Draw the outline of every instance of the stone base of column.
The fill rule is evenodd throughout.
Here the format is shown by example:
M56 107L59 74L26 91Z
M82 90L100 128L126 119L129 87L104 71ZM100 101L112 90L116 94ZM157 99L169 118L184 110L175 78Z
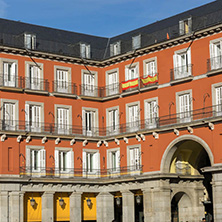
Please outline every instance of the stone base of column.
M129 191L121 191L122 195L122 202L123 216L123 220L121 221L125 222L134 221L135 219L135 206L134 197L134 193L133 193Z
M71 194L70 199L70 222L81 222L82 220L82 208L81 210L82 203L82 199L81 194L83 193L79 192L75 192Z
M54 222L54 192L45 192L42 196L42 221L53 222Z

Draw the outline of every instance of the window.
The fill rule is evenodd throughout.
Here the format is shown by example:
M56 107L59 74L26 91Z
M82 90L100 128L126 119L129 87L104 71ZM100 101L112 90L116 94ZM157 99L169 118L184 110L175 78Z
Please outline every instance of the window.
M24 44L26 49L28 49L32 50L36 49L36 35L32 34L25 34L24 37Z
M74 169L74 152L69 148L56 148L55 153L55 175L58 176L62 175L65 176L69 176L73 175Z
M222 83L215 83L217 84L213 84L212 87L212 96L213 94L212 99L213 101L212 102L214 107L215 115L218 116L222 115Z
M222 68L222 38L218 39L217 39L210 42L210 58L211 68L212 70Z
M121 44L119 40L118 42L116 42L112 44L110 44L110 56L112 56L119 55L121 52Z
M8 102L4 102L3 105L3 129L6 130L15 130L16 125L15 114L15 103Z
M17 64L16 62L12 62L4 61L3 64L3 85L6 86L12 87L16 87L16 78L17 68Z
M85 73L84 76L84 95L94 95L95 85L94 86L95 82L95 77L94 75L89 73Z
M112 70L111 70L106 73L106 79L107 77L106 81L107 83L106 90L106 95L109 96L114 95L119 93L119 85L118 74L118 70L116 69Z
M98 129L97 125L98 127L97 121L98 117L97 110L95 109L83 109L82 113L83 115L83 134L88 136L97 135L98 133Z
M69 132L70 124L69 126L70 120L69 122L70 110L67 108L59 108L61 107L57 108L57 121L58 133L61 134L68 134Z
M125 71L125 79L126 81L138 78L139 76L139 65L140 64L137 63L133 64L126 66Z
M28 173L32 173L34 177L35 176L44 176L45 174L45 160L46 152L43 147L39 147L29 146L27 147L26 148L26 166ZM36 174L37 173L39 174Z
M131 175L140 173L141 167L141 153L140 149L141 150L140 146L128 146L127 149L127 155L128 169Z
M91 56L90 55L91 52L90 51L90 45L85 43L81 43L80 46L80 54L82 58L88 58L88 60Z
M157 98L153 99L151 99L145 100L145 124L146 128L153 128L157 127L158 108L158 105Z
M119 112L118 107L113 108L107 109L107 133L110 135L117 134L119 131Z
M188 19L181 20L179 23L179 31L180 35L182 35L191 33L192 29L192 18L186 18Z
M136 35L138 36L133 36L132 39L132 48L133 50L137 49L141 47L141 35Z
M107 152L107 166L109 170L113 173L114 172L120 172L120 149L118 148L114 148L116 149L108 149Z
M36 132L41 132L41 124L42 120L41 118L43 114L42 107L42 105L38 105L34 104L30 103L32 104L26 104L25 107L26 125L26 129L27 131Z
M152 77L156 75L157 73L157 58L156 57L154 58L149 59L145 60L144 61L144 74L143 76L145 77L150 76Z
M68 92L68 71L66 70L57 69L56 72L56 88L57 90L55 91L59 92L66 93Z
M36 90L40 90L41 74L40 74L41 72L40 67L39 67L35 65L29 65L29 75L28 88L31 89Z
M192 73L191 57L191 53L190 49L184 49L182 50L176 51L173 58L174 60L174 79L178 79L186 77L191 75Z
M127 113L126 111L127 118L127 131L133 132L139 130L140 123L139 119L140 121L140 113L139 104L137 103L133 103L131 104L127 104Z
M100 155L99 151L95 150L83 150L83 171L84 175L90 174L94 175L98 175L100 170Z
M179 119L179 120L181 123L186 122L190 122L191 120L191 106L192 98L190 93L182 92L183 93L179 93L178 96L179 108L178 106L179 116L178 115Z

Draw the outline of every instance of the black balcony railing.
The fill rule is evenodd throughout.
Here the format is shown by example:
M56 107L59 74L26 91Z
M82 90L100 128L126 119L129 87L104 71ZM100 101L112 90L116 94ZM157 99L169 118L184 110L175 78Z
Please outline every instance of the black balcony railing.
M189 64L187 65L176 67L170 70L170 75L171 81L172 81L184 78L191 76L192 76L193 70L192 72L193 66L193 64Z
M52 91L58 93L63 93L68 94L77 95L77 87L75 83L73 83L66 81L53 81L52 84Z
M104 94L105 89L104 87L100 87L92 85L86 84L81 84L80 87L80 95L83 96L95 97L99 97L103 98L105 96L105 92Z
M34 90L40 91L44 91L48 92L49 90L49 83L47 79L35 78L26 77L24 82L25 82L25 89Z
M0 74L0 86L16 88L23 88L23 84L24 86L23 82L24 82L22 77L20 76L11 75L7 74Z
M120 135L139 131L160 129L166 126L170 126L173 127L183 125L189 123L194 123L198 121L207 119L208 120L212 118L222 117L222 104L218 105L212 106L199 109L193 110L157 117L153 117L148 119L140 120L135 121L126 123L118 124L114 126L103 127L81 126L64 124L48 123L39 122L39 123L27 121L15 120L0 120L0 129L3 131L11 131L26 132L41 133L53 135L83 136L90 137L106 137Z
M208 72L214 70L221 69L222 67L222 55L219 56L210 58L207 60L207 70Z
M134 175L138 175L142 174L142 170L143 166L141 165L135 165L131 166L121 167L116 168L104 169L93 169L71 168L66 168L62 170L58 168L52 167L41 167L21 166L20 169L20 176L27 177L39 177L60 178L92 178L90 179L99 178L117 178L130 176Z
M120 84L118 83L115 83L107 85L103 88L105 88L105 92L104 97L112 96L114 95L118 95L120 92Z

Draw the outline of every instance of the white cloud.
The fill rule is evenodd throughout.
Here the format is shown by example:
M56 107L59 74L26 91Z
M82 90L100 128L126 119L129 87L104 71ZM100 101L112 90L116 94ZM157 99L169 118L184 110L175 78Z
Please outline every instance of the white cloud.
M6 14L6 9L8 6L4 0L0 0L0 17L4 17Z

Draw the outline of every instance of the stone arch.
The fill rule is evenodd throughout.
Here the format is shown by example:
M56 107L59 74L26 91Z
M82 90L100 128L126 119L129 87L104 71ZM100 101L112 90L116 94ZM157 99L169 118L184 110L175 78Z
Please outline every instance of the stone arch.
M160 171L163 173L168 173L169 171L171 160L177 148L176 145L177 144L182 141L189 140L199 143L205 150L207 152L211 165L211 167L214 163L214 158L211 150L207 143L202 139L199 137L192 135L185 135L181 136L172 141L167 147L163 155L161 160Z

